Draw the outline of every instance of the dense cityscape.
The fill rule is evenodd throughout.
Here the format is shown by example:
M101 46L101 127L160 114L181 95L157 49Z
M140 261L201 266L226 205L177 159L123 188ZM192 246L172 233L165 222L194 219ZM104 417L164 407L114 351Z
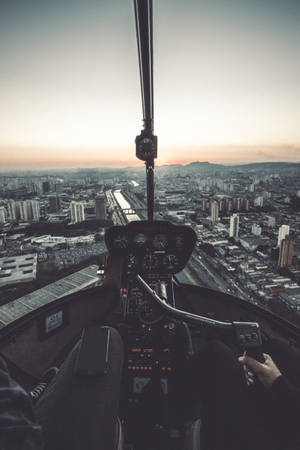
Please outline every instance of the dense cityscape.
M233 295L284 316L289 321L299 323L300 299L300 205L299 164L277 163L266 163L235 166L226 166L196 162L183 166L179 165L161 166L157 168L155 191L155 219L191 226L197 234L197 246L186 269L177 275L180 281L201 285ZM52 283L53 290L58 280L77 278L77 291L87 284L81 272L88 268L93 274L88 285L97 283L97 269L100 257L106 250L104 239L105 229L114 224L125 224L133 220L142 220L147 218L145 175L141 167L122 169L87 169L44 172L16 173L2 173L0 180L1 197L0 216L1 236L0 271L1 305L33 292L42 293ZM68 294L75 287L68 284L68 288L57 293L57 297Z

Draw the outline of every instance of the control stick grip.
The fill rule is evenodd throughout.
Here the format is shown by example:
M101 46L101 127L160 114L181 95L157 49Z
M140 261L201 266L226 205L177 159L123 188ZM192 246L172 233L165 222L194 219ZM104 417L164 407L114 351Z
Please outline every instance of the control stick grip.
M246 349L246 355L247 355L253 358L257 361L261 363L264 363L265 361L264 354L263 356L262 348L260 347L251 347Z

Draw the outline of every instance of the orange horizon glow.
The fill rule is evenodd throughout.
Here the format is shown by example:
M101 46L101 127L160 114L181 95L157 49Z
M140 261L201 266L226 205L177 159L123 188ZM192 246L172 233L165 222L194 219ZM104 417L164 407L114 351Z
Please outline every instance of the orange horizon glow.
M96 167L119 168L131 166L142 166L143 162L137 159L135 155L135 149L133 145L132 148L126 148L122 149L118 148L96 149L31 149L9 148L1 151L1 170L24 169L60 169L69 168ZM180 164L184 165L196 161L206 161L211 163L228 164L235 164L257 162L274 162L278 161L295 162L300 162L300 146L285 145L279 146L273 146L229 145L227 146L188 146L183 148L179 147L158 149L158 157L155 162L157 166L161 165ZM178 157L181 153L183 157Z

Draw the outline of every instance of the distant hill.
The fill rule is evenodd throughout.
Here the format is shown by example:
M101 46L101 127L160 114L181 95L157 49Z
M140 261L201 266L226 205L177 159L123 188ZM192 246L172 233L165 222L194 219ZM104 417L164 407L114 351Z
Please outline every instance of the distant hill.
M243 164L234 164L228 165L215 163L211 163L206 161L195 161L184 165L180 164L158 166L157 169L160 170L164 170L168 169L171 170L178 169L190 171L203 170L219 169L226 170L242 170L242 171L271 169L276 170L288 169L293 168L300 169L300 163L282 162L258 162Z
M296 168L300 168L300 163L282 162L261 162L257 163L241 164L232 166L230 166L235 168L236 169L240 169L244 170L245 169L249 170L256 169L281 169Z

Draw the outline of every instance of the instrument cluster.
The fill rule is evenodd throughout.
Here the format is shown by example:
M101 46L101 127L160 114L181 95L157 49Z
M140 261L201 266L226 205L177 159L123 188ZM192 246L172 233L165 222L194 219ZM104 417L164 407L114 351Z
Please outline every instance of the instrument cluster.
M148 274L173 274L182 270L185 266L194 248L196 240L196 234L191 228L184 226L177 226L165 221L138 221L132 222L125 226L115 226L110 228L106 234L105 239L107 247L111 254L115 254L122 255L126 258L127 266L132 272Z

